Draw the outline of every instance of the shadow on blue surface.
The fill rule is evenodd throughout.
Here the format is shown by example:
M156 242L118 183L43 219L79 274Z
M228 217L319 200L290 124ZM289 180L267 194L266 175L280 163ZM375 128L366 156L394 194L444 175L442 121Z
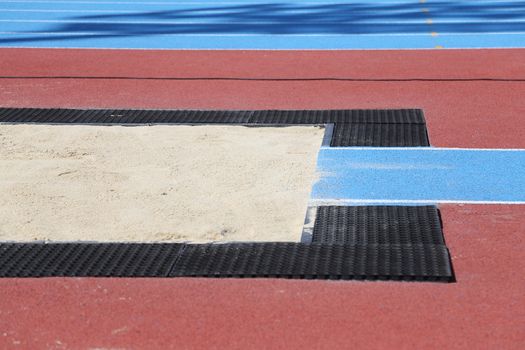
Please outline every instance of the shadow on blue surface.
M263 34L270 35L293 34L316 34L327 35L350 34L427 34L431 32L448 33L505 33L525 31L525 1L508 1L485 3L476 1L468 3L439 1L426 3L342 3L336 4L276 3L218 6L198 4L181 9L124 13L117 11L94 15L59 17L62 13L45 14L51 19L72 21L68 23L46 23L38 22L8 24L23 29L15 33L24 35L15 37L0 36L0 43L21 43L54 40L124 37L148 35L183 34L203 35L210 34ZM433 21L432 26L425 22L430 17ZM43 35L37 33L53 33L53 36ZM427 8L429 12L422 12L423 8Z

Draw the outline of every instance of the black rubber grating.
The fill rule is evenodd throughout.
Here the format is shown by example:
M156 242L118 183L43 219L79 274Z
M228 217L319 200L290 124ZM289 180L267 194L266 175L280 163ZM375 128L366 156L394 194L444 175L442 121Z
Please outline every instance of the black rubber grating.
M232 123L249 123L249 119L253 112L249 111L214 111L178 110L112 110L92 109L88 110L72 109L35 109L26 108L22 109L0 109L0 122L7 123L54 123L77 124L153 124L176 123L186 124L199 123L223 123L227 124Z
M133 110L111 109L49 109L27 108L0 108L0 123L69 123L92 124L136 124L179 123L183 124L188 123L255 124L314 124L337 123L398 124L425 124L423 112L418 109L384 110L255 110L251 111L205 110Z
M450 268L448 251L444 245L425 245L421 244L389 245L374 244L366 245L278 243L181 244L115 243L55 243L51 244L35 243L0 243L0 277L49 277L53 276L82 277L269 277L320 279L382 279L436 281L450 281L453 276Z
M417 109L405 109L401 110L304 110L254 111L250 123L271 124L312 124L335 123L356 123L379 124L425 124L425 120L422 111Z
M319 206L317 210L312 239L312 243L371 244L444 244L440 218L438 210L435 206Z
M188 245L185 249L170 275L175 276L214 277L267 277L335 279L383 279L437 281L450 281L452 277L447 248L443 245L418 244L412 245L390 245L372 244L364 245L330 244L274 243L234 243L230 244L214 244Z
M0 243L0 277L46 277L57 276L80 277L84 276L99 277L167 277L170 271L184 248L184 244L154 244L132 243Z
M0 108L0 123L25 123L90 124L146 125L153 124L232 124L255 125L311 125L331 123L335 124L334 132L331 141L331 146L373 146L378 147L385 146L429 146L424 116L421 110L415 109L389 110L259 110L247 111L195 110L113 110L93 109L87 110L73 109Z
M426 125L422 124L389 124L367 123L337 123L336 122L330 146L335 147L362 146L387 147L409 147L430 146L428 138Z

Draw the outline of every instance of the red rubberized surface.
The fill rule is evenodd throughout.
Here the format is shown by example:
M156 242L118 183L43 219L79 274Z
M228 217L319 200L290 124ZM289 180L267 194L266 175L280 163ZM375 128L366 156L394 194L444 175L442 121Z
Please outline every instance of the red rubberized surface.
M0 349L18 344L22 348L195 348L241 349L267 348L368 348L401 349L405 348L520 349L525 341L525 302L524 298L525 280L520 277L524 268L525 248L522 231L525 214L525 206L447 206L442 209L445 236L452 255L458 281L454 284L391 282L358 282L212 279L88 279L68 278L28 279L0 279L0 330Z
M241 80L81 79L0 79L0 105L6 107L56 107L147 108L258 109L399 108L423 107L431 131L430 136L432 145L443 147L525 148L525 124L517 122L525 112L525 79L525 61L525 50L382 51L312 52L264 52L223 51L195 52L161 51L152 53L145 51L59 50L2 49L0 55L8 58L0 67L0 76L55 76L200 77L224 76L252 78L256 76L290 78L334 76L338 77L355 76L387 80L383 81L293 81ZM387 81L393 78L420 78L429 79L436 76L451 79L471 79L471 81ZM495 81L478 80L486 78L503 79Z
M452 254L457 284L423 283L208 279L0 279L0 348L139 348L287 348L367 348L400 349L404 348L521 349L525 341L525 280L521 277L525 267L525 245L522 228L525 222L525 206L442 206L445 238ZM314 52L147 52L76 50L7 50L0 50L0 76L39 76L204 77L221 76L254 78L349 77L382 79L386 81L284 81L113 79L0 79L0 105L7 107L82 107L267 109L272 108L392 108L417 107L425 109L432 145L453 147L525 148L525 125L521 122L525 109L525 62L525 50ZM387 79L414 78L469 79L473 81L417 81L395 82ZM497 81L481 81L485 78L501 79Z
M2 57L0 64L0 71L2 76L62 76L159 78L176 77L226 77L249 78L320 78L395 79L440 79L462 78L525 79L525 49L441 50L433 50L317 51L186 51L160 50L34 49L1 49Z

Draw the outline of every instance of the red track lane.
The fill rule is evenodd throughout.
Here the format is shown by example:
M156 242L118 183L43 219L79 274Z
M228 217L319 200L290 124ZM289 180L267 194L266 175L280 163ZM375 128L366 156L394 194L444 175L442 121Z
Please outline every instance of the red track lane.
M128 77L223 77L268 78L357 77L361 79L387 79L383 81L236 81L133 79L0 79L0 106L11 107L37 106L42 107L208 108L242 109L247 108L286 108L307 109L336 108L397 108L418 107L424 109L430 128L431 143L436 146L464 147L525 148L525 124L517 122L525 112L525 79L525 61L525 50L382 51L284 52L261 51L156 51L20 49L0 49L0 56L5 58L0 66L0 76L74 76L97 77L113 76ZM391 79L472 79L472 81L387 81ZM500 79L514 79L514 81L478 81L485 78Z
M22 348L214 348L449 348L480 349L484 348L519 349L525 341L525 280L521 277L525 267L525 244L522 237L525 218L525 206L446 206L442 208L445 237L452 254L458 283L450 284L266 280L150 279L0 279L0 349L16 345ZM223 108L227 109L312 108L392 108L419 107L425 110L432 145L446 147L525 148L525 126L521 121L525 111L525 82L517 80L525 77L525 50L314 52L146 52L79 50L0 50L0 75L49 77L44 79L0 79L0 106L20 107ZM107 76L159 78L187 77L290 78L339 77L366 79L382 79L386 81L244 81L104 79L52 79L51 76ZM393 82L387 79L469 79L496 78L516 81L417 81Z
M472 349L521 349L525 340L525 281L522 277L525 261L525 244L523 238L524 206L446 206L442 209L445 236L452 255L458 282L451 284L430 283L301 281L280 280L198 279L80 279L68 278L26 279L0 279L0 330L0 349L17 345L21 348L137 348L208 348L229 349L276 348L331 349L354 348L414 349L447 348Z
M41 107L96 107L222 109L275 109L372 108L423 108L430 128L430 139L433 146L446 147L525 148L525 124L521 122L525 109L525 82L403 82L262 82L184 81L87 80L0 80L0 105L18 107L36 106Z
M180 51L158 50L34 49L0 49L0 76L52 76L119 77L166 78L173 77L208 77L267 78L343 78L366 79L466 79L493 78L500 79L525 79L525 49L447 50L437 50L315 51Z

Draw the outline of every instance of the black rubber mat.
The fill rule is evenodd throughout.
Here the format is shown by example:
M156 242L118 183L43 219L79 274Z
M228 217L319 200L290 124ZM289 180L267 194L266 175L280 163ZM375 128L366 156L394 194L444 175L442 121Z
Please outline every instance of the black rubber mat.
M312 237L312 243L371 244L444 244L442 229L438 209L434 206L322 206L317 208L317 212Z
M43 123L72 124L115 124L122 125L129 124L133 125L148 124L233 124L256 125L311 125L331 123L336 123L330 146L379 146L429 146L424 116L421 110L415 109L389 110L270 110L236 111L164 110L112 110L92 109L88 110L72 109L41 109L19 108L0 108L0 123Z
M442 245L362 245L279 243L186 244L76 243L56 243L52 244L34 243L2 243L0 247L0 277L45 277L58 276L81 277L179 277L183 276L220 277L267 277L337 279L377 279L447 281L452 278L447 248Z
M49 109L27 108L0 108L0 122L7 123L81 123L85 124L94 123L124 124L181 123L221 123L290 124L356 123L403 124L425 124L422 111L418 109L384 110L263 110L241 111L213 110L124 110L102 109Z
M0 243L0 277L45 277L58 276L79 277L83 276L100 277L167 277L182 251L184 244L152 244L130 243L55 243L51 244L35 243Z
M417 109L404 109L400 110L281 110L265 111L267 110L254 111L250 121L251 123L270 124L313 124L336 123L356 123L379 124L425 124L425 120L422 111Z
M398 124L360 123L337 123L336 122L330 146L335 147L362 146L387 147L409 147L430 146L426 125L422 124Z
M0 277L207 277L275 277L309 279L367 279L437 281L449 282L454 280L448 251L445 245L439 244L341 244L264 242L260 243L191 244L111 243L0 243Z
M170 275L175 276L224 277L268 277L338 279L383 279L406 280L450 281L452 277L447 248L442 245L390 245L372 244L364 245L330 244L272 243L234 243L232 244L215 244L187 245Z

